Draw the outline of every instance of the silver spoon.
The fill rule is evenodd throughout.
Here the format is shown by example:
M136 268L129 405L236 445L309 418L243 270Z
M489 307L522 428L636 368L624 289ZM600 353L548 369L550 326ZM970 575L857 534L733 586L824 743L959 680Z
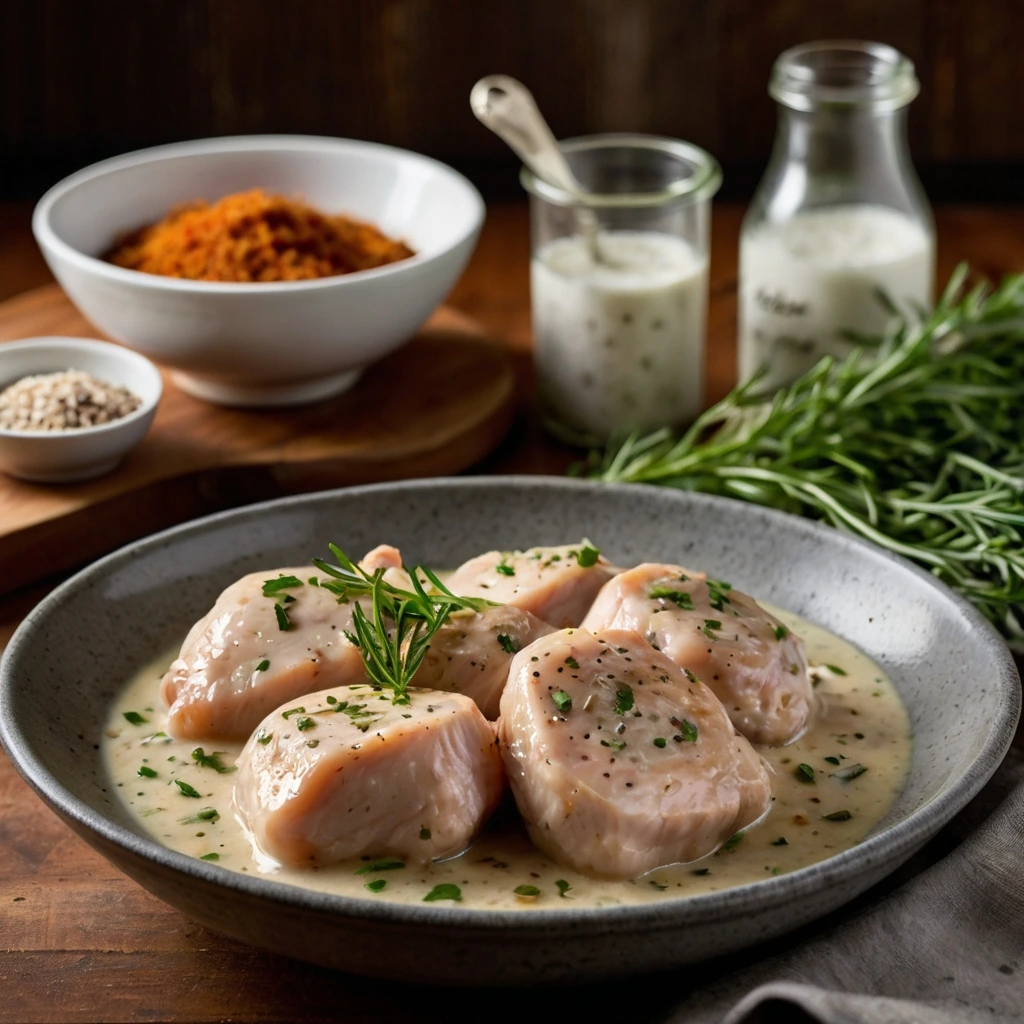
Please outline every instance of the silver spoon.
M599 224L596 215L588 204L588 193L576 178L558 145L531 92L518 80L506 75L489 75L479 80L471 90L470 104L474 114L483 124L502 138L536 176L573 196L577 203L575 210L580 232L594 261L600 263L610 262L601 255L598 239Z

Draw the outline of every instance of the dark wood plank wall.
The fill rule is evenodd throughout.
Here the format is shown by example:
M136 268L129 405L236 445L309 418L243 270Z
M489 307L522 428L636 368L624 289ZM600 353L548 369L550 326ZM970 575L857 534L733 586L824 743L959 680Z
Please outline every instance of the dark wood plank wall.
M965 198L985 198L987 189L1013 189L1024 160L1024 64L1017 44L1024 36L1024 3L1019 0L511 0L505 4L455 0L0 0L0 194L30 193L84 162L134 148L191 137L252 132L301 132L373 139L418 149L455 163L484 180L511 181L513 164L500 142L472 120L466 100L475 78L500 69L531 84L558 135L633 129L685 137L712 150L737 177L739 195L754 181L771 145L775 114L765 88L772 60L783 48L808 39L842 36L879 39L899 47L916 62L923 88L910 117L913 152L925 175L959 188Z

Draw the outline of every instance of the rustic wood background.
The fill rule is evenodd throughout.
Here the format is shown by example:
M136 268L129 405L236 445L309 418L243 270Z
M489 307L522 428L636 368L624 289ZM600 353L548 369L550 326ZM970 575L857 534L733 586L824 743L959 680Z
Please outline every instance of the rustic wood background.
M559 136L614 130L637 130L685 137L711 150L726 166L728 195L744 197L756 181L771 145L775 114L765 89L772 60L787 46L816 38L855 37L887 41L914 59L923 87L910 121L913 154L934 199L1024 200L1024 67L1017 43L1024 35L1024 3L1014 0L517 0L504 4L457 0L0 0L0 196L30 198L65 173L95 159L149 145L195 137L254 132L300 132L372 139L420 150L463 167L490 192L515 192L514 162L500 142L473 120L467 106L468 89L477 78L494 70L516 75L532 86Z

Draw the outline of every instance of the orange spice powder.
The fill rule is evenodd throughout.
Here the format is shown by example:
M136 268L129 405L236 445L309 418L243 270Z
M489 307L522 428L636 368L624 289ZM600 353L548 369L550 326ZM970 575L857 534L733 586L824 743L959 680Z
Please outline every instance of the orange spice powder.
M201 200L174 207L162 221L139 229L122 238L103 258L117 266L158 275L197 280L229 282L265 282L316 279L382 266L411 257L416 253L401 241L392 240L372 225L341 215L327 216L302 202L255 189L226 196L211 204Z

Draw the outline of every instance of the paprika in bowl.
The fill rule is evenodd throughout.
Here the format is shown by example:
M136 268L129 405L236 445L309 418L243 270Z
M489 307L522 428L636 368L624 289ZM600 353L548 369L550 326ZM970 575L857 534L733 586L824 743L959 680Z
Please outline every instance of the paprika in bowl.
M441 163L415 153L361 141L299 136L252 136L184 142L141 151L92 165L59 183L40 200L33 217L34 234L52 271L73 302L101 331L170 368L178 385L193 395L222 405L285 406L317 401L347 389L367 366L406 342L457 281L474 247L485 214L481 197L465 178ZM344 214L375 225L388 237L403 240L415 254L398 261L352 273L302 280L214 281L165 276L114 265L103 258L125 234L162 220L175 205L256 189L301 200L327 215Z

